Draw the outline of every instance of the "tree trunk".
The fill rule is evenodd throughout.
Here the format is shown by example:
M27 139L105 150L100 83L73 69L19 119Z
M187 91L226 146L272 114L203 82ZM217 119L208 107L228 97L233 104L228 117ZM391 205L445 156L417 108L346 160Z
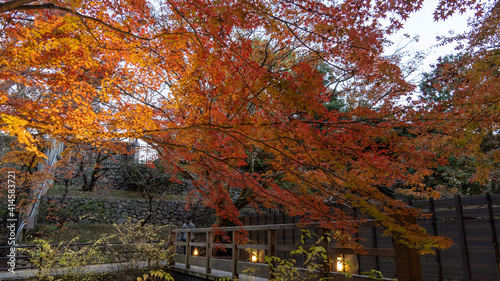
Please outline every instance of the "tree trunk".
M147 195L149 199L149 213L145 220L141 223L140 227L142 227L151 219L153 212L152 199L153 201L154 196L150 195L149 191L147 194Z
M100 153L97 154L96 162L92 170L92 172L90 177L90 181L89 183L85 176L84 179L84 184L82 187L82 191L93 191L99 178L103 175L105 174L108 169L106 168L101 168L100 163L109 158L109 155L104 155L104 156ZM99 176L99 172L103 172L100 174Z

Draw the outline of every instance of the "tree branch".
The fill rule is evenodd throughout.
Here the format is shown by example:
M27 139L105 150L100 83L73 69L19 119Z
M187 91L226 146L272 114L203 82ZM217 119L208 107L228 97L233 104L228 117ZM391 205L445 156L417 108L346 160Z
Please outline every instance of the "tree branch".
M17 10L17 8L25 4L32 3L30 2L35 2L35 0L15 0L7 2L1 3L0 4L0 13L2 13L13 10Z
M80 18L85 25L84 19L96 22L116 32L142 40L149 41L156 39L165 35L184 35L189 37L192 39L188 32L177 32L173 33L167 32L163 32L155 35L151 37L144 37L134 34L130 30L125 31L111 25L107 23L100 19L89 16L84 15L77 12L71 9L55 5L56 4L48 3L37 5L22 5L21 2L29 3L34 1L18 0L19 4L17 5L11 5L10 8L3 11L2 8L2 4L7 4L5 3L0 4L0 13L8 11L35 10L57 10L72 14Z

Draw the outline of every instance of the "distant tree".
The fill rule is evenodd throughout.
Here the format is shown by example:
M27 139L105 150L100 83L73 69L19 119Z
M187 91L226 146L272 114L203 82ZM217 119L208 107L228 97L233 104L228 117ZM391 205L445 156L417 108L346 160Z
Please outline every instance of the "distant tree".
M460 65L460 55L446 55L446 56L438 58L438 62L429 73L423 73L423 77L420 83L421 98L429 101L438 102L450 102L454 91L456 90L464 78L464 67Z
M426 186L443 191L443 195L449 191L466 195L474 195L500 191L498 175L500 170L499 160L498 133L498 85L499 80L500 52L497 45L491 45L493 34L489 34L491 28L498 28L499 12L499 5L497 1L484 19L475 23L477 27L469 33L470 46L462 53L458 55L449 55L439 59L431 72L424 74L420 87L422 93L421 98L427 114L425 118L435 124L427 127L434 135L434 142L440 139L442 148L439 152L447 161L432 169L430 174L423 180ZM436 123L432 118L440 119Z
M161 160L156 161L144 164L130 162L123 165L121 169L124 176L126 185L139 192L148 199L149 205L149 214L140 225L143 226L150 221L153 215L153 199L163 193L164 194L171 190L173 184L171 175L166 172L168 169Z

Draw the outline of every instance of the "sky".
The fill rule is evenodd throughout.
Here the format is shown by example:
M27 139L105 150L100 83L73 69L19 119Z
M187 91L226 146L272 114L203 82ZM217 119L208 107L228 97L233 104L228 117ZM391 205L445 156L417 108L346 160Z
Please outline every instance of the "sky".
M412 39L416 35L420 36L418 42L413 42L404 49L412 53L419 51L424 51L427 55L420 66L418 70L412 77L418 79L420 73L428 72L432 69L430 65L435 64L438 58L447 54L456 53L454 49L456 45L450 45L435 47L440 42L436 40L436 36L441 35L449 35L449 31L453 31L457 35L467 30L467 19L474 13L456 14L445 21L436 22L433 17L433 13L439 2L435 0L425 0L423 8L416 13L412 14L406 23L404 29L389 38L396 44L387 50L392 53L398 45L402 46L411 40L407 38L404 38L403 34L408 33Z

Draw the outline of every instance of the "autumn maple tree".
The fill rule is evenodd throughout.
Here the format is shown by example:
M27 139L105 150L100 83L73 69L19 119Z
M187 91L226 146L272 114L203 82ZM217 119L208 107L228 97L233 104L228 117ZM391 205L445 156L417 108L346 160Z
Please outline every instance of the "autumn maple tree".
M406 18L421 7L423 1L344 1L334 2L297 0L285 1L152 1L140 0L92 1L42 1L14 0L0 2L0 89L1 130L16 137L25 149L42 157L39 141L42 135L65 142L85 143L105 149L110 139L139 138L154 147L167 167L190 176L198 189L190 195L216 210L219 217L238 225L238 211L242 206L259 204L302 216L305 222L321 222L328 228L356 229L352 212L338 206L349 206L360 210L394 235L421 249L448 246L448 240L428 235L417 225L400 223L401 216L417 216L418 212L383 192L380 187L402 182L413 192L425 196L440 196L437 192L428 189L420 182L434 167L446 159L446 142L472 140L483 125L495 130L498 113L498 74L488 63L498 64L498 51L493 48L478 53L475 46L485 46L487 40L498 42L490 30L498 27L498 10L472 1L441 1L435 13L437 19L445 19L454 11L474 7L478 22L483 20L484 32L467 36L471 41L470 77L453 96L471 106L454 107L452 112L437 109L448 104L401 102L415 91L415 86L407 82L398 59L384 54L388 36L402 27ZM259 172L249 166L249 160L258 156L267 167ZM473 149L477 142L464 143L463 149ZM230 191L243 196L233 202ZM450 116L460 116L461 124ZM480 81L486 73L487 83ZM332 103L343 104L341 110Z
M495 1L486 11L482 17L478 17L471 21L471 28L469 32L455 36L445 40L456 40L465 46L459 55L443 57L436 65L433 71L422 84L423 90L423 101L418 105L421 109L420 121L426 124L423 128L431 132L421 138L438 150L441 155L449 157L453 160L447 168L453 174L456 169L454 178L463 181L462 185L465 193L478 193L478 188L495 190L498 180L500 152L498 142L499 100L500 86L499 75L500 53L498 49L500 24L500 1ZM464 178L463 173L469 174Z

